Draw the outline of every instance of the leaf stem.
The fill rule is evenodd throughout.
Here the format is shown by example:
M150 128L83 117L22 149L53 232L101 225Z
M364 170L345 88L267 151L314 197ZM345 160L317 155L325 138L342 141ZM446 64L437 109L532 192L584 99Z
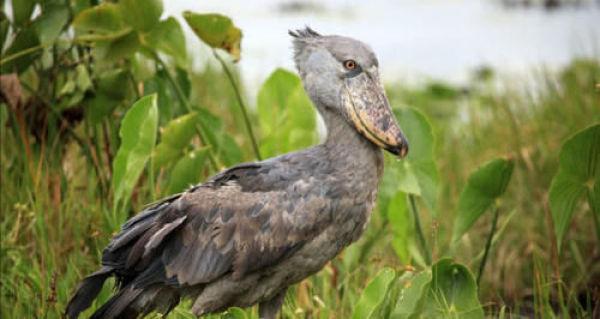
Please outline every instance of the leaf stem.
M152 200L152 202L156 201L155 186L156 186L155 181L154 156L150 156L149 160L148 171L149 184L150 196Z
M480 263L478 272L477 281L476 281L478 288L480 283L487 260L488 255L490 250L494 234L496 230L497 223L499 212L499 208L495 205L493 213L493 217L491 226L486 243L483 257Z
M0 66L19 58L33 53L39 50L43 49L49 45L41 45L41 44L36 46L28 48L10 55L0 60Z
M215 49L212 49L214 57L218 60L222 67L234 91L244 119L245 125L248 131L248 132L256 158L260 161L262 158L260 152L255 135L253 131L252 126L250 122L246 106L242 98L238 87L235 82L231 73L225 62L218 54Z
M165 63L160 58L156 52L152 51L154 58L163 69L164 70L168 80L175 90L178 98L184 106L189 113L194 112L187 98L180 87L170 73ZM200 124L196 125L196 130L202 144L209 147L208 152L209 159L212 166L217 170L221 169L213 152L214 150L214 146L208 144L208 140L204 132L205 128Z
M421 224L418 210L416 205L415 198L413 194L408 194L409 201L414 218L415 228L417 232L417 237L425 258L427 265L431 265L432 259L431 252L428 246L423 232Z

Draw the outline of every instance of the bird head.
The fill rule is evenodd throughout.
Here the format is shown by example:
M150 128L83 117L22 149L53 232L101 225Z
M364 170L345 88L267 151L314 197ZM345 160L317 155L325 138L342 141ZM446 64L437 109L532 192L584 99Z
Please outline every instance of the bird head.
M342 116L362 135L376 145L400 157L404 157L408 152L408 143L401 129L394 116L379 77L377 58L369 46L355 39L335 35L323 36L308 27L304 30L288 31L293 38L295 52L294 59L307 93L316 104Z

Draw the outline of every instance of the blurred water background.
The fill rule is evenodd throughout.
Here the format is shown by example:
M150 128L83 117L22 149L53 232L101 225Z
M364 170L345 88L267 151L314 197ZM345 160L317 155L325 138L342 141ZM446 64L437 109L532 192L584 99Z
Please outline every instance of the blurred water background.
M255 91L266 77L277 67L293 69L291 45L287 30L307 25L324 34L339 34L358 38L372 46L380 60L382 77L385 83L395 82L418 83L430 79L442 80L458 84L466 82L474 69L484 66L491 67L501 76L522 77L539 68L556 69L567 64L573 57L588 56L600 57L600 1L535 1L507 0L503 1L481 0L443 0L363 1L261 0L197 1L173 0L165 2L165 15L181 16L181 11L217 12L230 16L243 31L242 56L239 66L244 84L250 93ZM200 68L211 54L193 36L190 30L186 29L195 66Z

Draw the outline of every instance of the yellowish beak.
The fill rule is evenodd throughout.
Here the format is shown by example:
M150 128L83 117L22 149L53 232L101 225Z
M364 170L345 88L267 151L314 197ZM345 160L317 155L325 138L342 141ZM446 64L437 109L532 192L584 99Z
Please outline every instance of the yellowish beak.
M368 70L357 76L345 79L345 91L342 95L342 98L346 113L356 129L364 136L372 142L382 148L402 158L406 156L408 152L408 142L394 116L383 88L377 76L376 70Z

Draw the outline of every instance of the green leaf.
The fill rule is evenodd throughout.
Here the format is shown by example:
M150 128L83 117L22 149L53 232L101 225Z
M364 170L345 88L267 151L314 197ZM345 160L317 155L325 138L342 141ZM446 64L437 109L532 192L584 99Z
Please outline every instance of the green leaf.
M85 109L85 114L88 119L92 125L99 124L102 120L105 117L112 113L115 108L119 105L119 101L115 100L108 96L101 93L99 93L94 96L90 98L88 98L84 101Z
M600 124L596 124L577 133L566 141L560 150L559 168L557 174L553 177L549 193L549 202L554 224L554 230L560 247L565 234L569 227L575 207L582 197L587 193L590 206L593 214L599 215L600 191Z
M221 142L218 148L219 152L219 156L223 162L227 166L231 166L241 162L243 158L243 154L240 148L235 140L231 135L227 133L223 133L222 137Z
M272 156L307 147L317 142L317 136L315 131L316 123L315 112L310 100L304 91L300 79L294 74L283 69L277 69L267 79L259 91L257 105L262 138L261 143L261 154Z
M384 176L384 185L393 185L392 189L392 193L400 191L421 196L431 212L435 215L436 211L435 209L437 200L437 188L439 180L438 173L433 156L434 140L431 126L425 115L413 108L404 108L400 109L395 109L394 113L408 140L410 145L410 150L407 157L403 160L399 162L390 163L386 172L387 178ZM388 188L391 186L384 186Z
M131 85L128 78L127 70L121 69L114 69L104 72L99 76L97 89L100 93L105 95L111 98L116 100L120 100L124 99L127 95L130 89Z
M196 132L195 127L198 121L198 113L190 113L174 119L167 124L165 128L161 130L161 142L158 144L153 153L155 166L157 169L181 157L185 150L189 145Z
M247 315L246 311L241 308L237 307L230 307L225 314L223 314L224 319L248 319L252 317L248 315Z
M424 302L422 317L427 318L448 318L475 319L484 318L484 313L477 295L477 287L473 276L467 268L461 264L455 263L450 259L442 259L432 266L432 278L429 291Z
M467 183L459 198L457 213L454 223L452 239L453 243L459 240L470 228L477 220L505 191L511 178L514 165L512 160L499 158L491 161L485 164L479 168L469 176Z
M151 31L144 39L144 43L145 43L152 48L169 56L172 57L177 65L184 68L187 66L187 53L184 33L178 21L174 17L170 17L167 19L162 21L157 25Z
M125 22L138 31L148 31L154 27L158 23L163 11L163 5L162 0L120 0L119 4L123 17L126 17Z
M189 144L191 139L195 133L195 124L197 123L198 117L197 113L189 113L173 120L168 124L162 133L161 138L161 143L167 144L176 149L182 149Z
M72 80L68 80L62 87L56 96L61 97L65 95L70 94L74 92L76 88L76 83Z
M386 301L390 289L396 277L395 271L389 268L384 268L372 279L362 293L354 309L352 317L354 319L360 319L377 318L378 311L380 308Z
M198 112L199 117L199 121L204 130L207 139L208 145L214 147L214 154L218 155L225 165L230 166L240 162L243 157L243 153L231 135L227 133L221 119L206 109L198 107L194 109Z
M174 70L176 70L176 80L179 86L182 90L184 94L187 98L189 98L191 93L191 87L192 85L189 76L189 72L185 69L180 68L182 67L178 67Z
M412 223L407 204L407 195L402 192L398 192L389 202L387 208L387 215L391 228L393 234L392 245L401 262L405 264L409 264L410 260L409 245L411 237Z
M6 51L2 56L2 58L7 57L25 50L33 48L40 45L39 40L35 31L31 26L20 30L17 34L13 41ZM8 62L3 64L1 70L2 73L9 73L14 72L21 73L27 69L37 57L41 54L42 50L37 50Z
M22 26L26 24L29 20L33 12L36 2L35 0L18 0L11 2L13 12L13 16L12 14L14 24L18 26Z
M222 49L226 51L233 56L234 61L239 61L241 52L240 47L242 33L240 29L235 26L230 18L219 14L199 14L188 11L185 11L183 16L188 24L199 38L210 47Z
M422 311L423 301L428 294L432 277L432 273L430 268L419 273L407 272L399 278L398 283L402 288L399 293L395 308L391 316L392 319L405 319L413 317L417 315Z
M129 59L129 62L131 66L130 69L134 78L136 82L147 81L153 78L157 74L156 69L155 61L144 54L142 54L143 50L140 50Z
M113 210L116 212L120 204L128 201L131 195L133 189L142 172L155 144L158 121L157 96L155 94L143 97L132 106L125 115L121 123L119 134L121 139L121 143L116 156L113 162L113 175L112 186L114 194L114 199Z
M61 111L70 108L79 104L84 98L84 93L80 91L75 91L71 94L69 94L63 97L59 100L59 103L53 105L52 107L58 111Z
M79 91L84 92L92 87L93 85L86 67L82 64L78 64L76 68L76 75L75 80L77 87Z
M41 43L45 45L53 43L60 34L69 21L69 10L67 6L63 5L51 5L46 7L42 13L33 23L39 39Z
M82 11L73 19L73 26L79 35L86 34L97 35L104 36L99 38L106 40L110 38L110 36L117 37L127 32L127 30L122 20L118 5L105 2L99 5L89 8ZM91 37L85 39L96 40L96 37Z
M159 94L158 95L159 117L162 125L164 122L173 118L174 111L174 102L176 99L173 92L170 89L168 81L161 76L157 75L150 78L145 81L143 86L144 90L144 95L155 93Z
M205 108L197 107L195 110L198 112L199 120L201 123L202 127L206 128L206 136L208 140L208 144L218 149L218 148L221 143L223 134L220 134L224 132L222 120L218 117Z
M10 22L4 12L0 10L0 52L4 52L2 50L4 47L5 43L7 39L8 31L10 26Z
M116 61L123 58L128 58L132 56L140 47L140 41L138 33L134 31L129 32L116 38L109 43L106 49L104 56L107 60L112 61Z
M187 154L178 161L172 170L167 189L167 194L172 194L181 192L200 181L206 158L208 154L208 148L196 150Z
M92 5L91 1L87 0L71 0L70 3L72 12L74 16L76 16L81 12L86 9L87 9Z

